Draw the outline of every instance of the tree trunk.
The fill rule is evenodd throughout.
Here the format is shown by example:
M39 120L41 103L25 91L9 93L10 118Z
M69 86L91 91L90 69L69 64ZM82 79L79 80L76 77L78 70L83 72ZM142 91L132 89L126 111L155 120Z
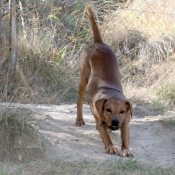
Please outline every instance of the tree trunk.
M3 21L2 20L3 16L3 12L2 8L3 10L2 0L0 0L0 27L2 27L2 29L0 29L0 32L2 32L3 28ZM0 46L3 42L3 35L4 34L0 33Z
M2 0L0 0L0 20L2 20L3 14L2 8L3 8L2 4Z
M10 31L9 44L9 48L11 60L10 70L12 71L16 69L16 0L9 0L10 17Z

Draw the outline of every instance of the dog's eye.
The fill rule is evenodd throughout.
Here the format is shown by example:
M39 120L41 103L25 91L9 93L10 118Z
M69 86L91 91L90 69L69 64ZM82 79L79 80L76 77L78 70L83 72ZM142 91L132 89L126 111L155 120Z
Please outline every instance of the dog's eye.
M121 109L120 114L122 114L126 111L122 110Z
M107 108L106 111L108 112L112 112L110 108Z

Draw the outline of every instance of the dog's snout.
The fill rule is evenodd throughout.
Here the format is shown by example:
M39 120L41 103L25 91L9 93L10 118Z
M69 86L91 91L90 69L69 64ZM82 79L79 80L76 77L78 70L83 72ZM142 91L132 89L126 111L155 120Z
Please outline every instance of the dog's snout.
M108 127L112 130L116 130L119 129L119 120L116 118L115 118L111 120L111 126Z
M112 120L111 123L112 126L118 126L119 124L119 120L116 118Z

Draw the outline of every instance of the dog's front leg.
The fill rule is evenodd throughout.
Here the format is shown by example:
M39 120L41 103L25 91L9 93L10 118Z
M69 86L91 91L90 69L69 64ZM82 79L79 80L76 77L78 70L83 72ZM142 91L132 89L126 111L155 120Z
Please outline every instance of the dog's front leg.
M107 131L108 126L106 125L108 124L104 123L99 125L97 123L97 128L104 144L105 145L106 153L111 154L117 154L118 152L116 148L116 146L115 148L111 140Z
M126 157L132 156L131 152L129 150L129 143L130 131L128 123L125 124L124 122L121 127L121 140L122 142L121 151L120 155Z

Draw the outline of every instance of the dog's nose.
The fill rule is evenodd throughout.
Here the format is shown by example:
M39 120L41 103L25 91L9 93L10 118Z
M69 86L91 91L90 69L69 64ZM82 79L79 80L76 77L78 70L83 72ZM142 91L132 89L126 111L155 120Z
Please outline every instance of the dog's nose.
M119 120L117 118L113 118L115 119L112 119L111 124L111 126L118 126L119 124Z
M119 120L117 118L113 118L115 119L112 119L111 124L112 125L108 127L112 130L116 130L119 129Z

